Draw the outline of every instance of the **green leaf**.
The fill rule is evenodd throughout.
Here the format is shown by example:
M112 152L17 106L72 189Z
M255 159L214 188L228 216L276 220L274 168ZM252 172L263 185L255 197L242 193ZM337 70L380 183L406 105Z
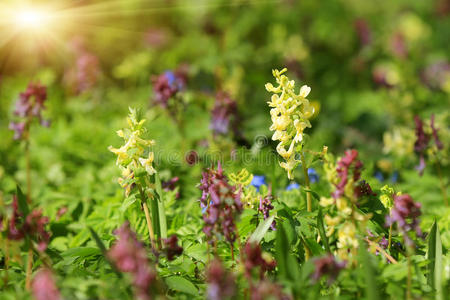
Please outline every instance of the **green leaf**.
M166 278L165 281L169 288L176 291L181 292L195 296L198 296L198 290L195 285L186 279L180 276L172 276Z
M328 241L328 237L326 235L323 220L323 215L321 207L320 206L318 210L317 221L317 225L321 239L322 240L324 245L327 252L331 253Z
M442 257L442 244L440 234L436 220L433 224L428 237L428 250L427 257L430 262L428 266L429 271L428 276L428 282L436 291L436 299L440 300L443 299L442 282L443 258Z
M185 254L195 259L204 263L206 263L207 259L207 247L205 243L195 243L184 251Z
M277 226L275 242L275 256L280 276L285 279L292 281L296 281L299 277L300 273L298 263L295 257L292 255L288 238L285 227L291 225L287 220Z
M105 244L104 246L103 242L95 231L89 226L88 227L88 228L92 236L98 247L101 251L102 253L106 253L107 250L106 249Z
M273 214L272 216L261 222L252 234L249 239L249 242L260 243L264 236L267 232L271 225L275 217Z
M157 172L155 175L155 181L156 191L158 195L158 200L157 205L158 203L159 224L161 238L167 238L167 225L165 209L164 204L164 196L159 175Z
M97 248L91 247L78 247L76 248L72 248L66 251L61 254L64 257L80 257L82 258L97 255L101 255L101 251Z
M29 213L29 207L28 205L26 196L23 193L18 184L16 187L17 192L18 206L19 209L23 214L25 218Z
M137 201L137 199L134 195L129 197L128 197L123 201L121 206L120 209L123 212L125 212L128 208L129 207Z
M318 194L314 191L310 189L303 187L301 187L302 190L306 192L310 192L313 197L314 198L316 199L314 200L320 201L320 195Z

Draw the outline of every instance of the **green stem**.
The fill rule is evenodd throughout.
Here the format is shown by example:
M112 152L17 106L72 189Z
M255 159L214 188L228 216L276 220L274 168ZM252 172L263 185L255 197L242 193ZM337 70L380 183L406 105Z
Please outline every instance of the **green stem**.
M28 136L28 133L26 133L25 148L26 171L27 191L27 195L26 193L27 199L27 203L30 204L31 204L31 172L30 153L30 144Z
M139 184L138 186L141 198L141 203L144 210L146 220L148 229L150 242L153 249L156 250L155 238L152 223L147 205L146 200L147 202L147 199L143 190L141 186Z
M32 247L30 246L28 251L28 255L26 267L26 277L25 286L27 290L30 290L31 286L31 279L33 260L33 256Z
M409 251L406 252L408 252L407 255L408 271L407 276L407 290L406 299L409 300L413 298L411 298L412 282L412 272L411 263L411 259Z
M303 152L300 153L301 157L301 163L305 179L305 186L307 190L306 192L307 206L307 210L308 212L312 212L312 203L310 189L310 184L306 162L305 157Z

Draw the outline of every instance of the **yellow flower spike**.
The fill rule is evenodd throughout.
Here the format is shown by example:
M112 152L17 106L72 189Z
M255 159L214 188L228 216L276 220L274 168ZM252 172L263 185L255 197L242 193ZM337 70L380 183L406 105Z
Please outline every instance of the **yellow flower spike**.
M142 119L138 116L138 110L130 108L130 112L127 118L128 128L117 131L118 136L123 138L126 143L119 148L115 148L111 146L108 149L112 152L117 155L117 163L122 169L122 178L119 179L119 184L126 189L126 194L129 194L131 190L131 186L124 183L125 180L133 177L135 173L136 169L143 167L149 175L154 175L156 171L153 166L154 157L154 153L147 148L154 145L156 141L146 139L142 136L147 131L143 126L146 120ZM148 154L145 158L144 154L148 151Z
M279 164L287 171L289 179L294 179L293 171L298 164L298 161L294 159L296 154L295 147L303 141L303 131L307 128L311 127L309 120L314 114L314 108L306 98L312 89L308 85L303 85L297 95L295 92L295 80L290 80L284 73L288 70L285 68L280 71L276 69L272 71L278 85L277 88L268 82L265 86L267 91L272 92L271 101L267 103L273 108L270 111L272 123L270 130L275 132L272 136L272 140L280 141L277 147L277 152L286 161Z

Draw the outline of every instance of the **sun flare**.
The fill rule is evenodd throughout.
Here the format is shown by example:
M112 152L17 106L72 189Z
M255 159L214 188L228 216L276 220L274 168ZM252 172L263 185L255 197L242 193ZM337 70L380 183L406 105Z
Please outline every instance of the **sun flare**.
M17 12L14 18L14 22L19 28L26 29L38 29L42 28L48 24L50 20L50 14L44 10L36 9L24 9Z

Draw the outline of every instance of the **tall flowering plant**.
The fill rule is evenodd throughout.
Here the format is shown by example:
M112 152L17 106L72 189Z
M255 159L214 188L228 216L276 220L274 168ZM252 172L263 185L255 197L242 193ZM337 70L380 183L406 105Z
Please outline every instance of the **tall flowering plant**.
M164 206L162 200L162 190L160 181L156 170L153 165L154 158L154 154L149 148L155 144L154 140L145 139L146 128L144 127L145 119L141 119L140 113L135 109L129 108L130 112L127 120L129 128L117 131L118 136L124 139L124 144L119 148L109 147L110 151L117 155L116 163L122 171L122 176L118 180L119 184L125 189L125 196L129 197L137 193L141 200L142 209L144 210L147 222L150 239L154 245L155 240L155 227L158 229L156 233L158 237L167 238ZM148 198L151 201L152 215L151 219L147 203ZM150 182L153 177L155 182Z
M26 200L30 205L31 201L31 172L30 149L30 129L33 121L37 119L42 126L48 127L50 123L42 117L42 113L45 109L45 103L47 99L47 88L39 83L29 83L29 84L24 92L20 93L14 109L15 120L10 122L9 129L14 130L14 139L24 141L25 145L26 175L26 183L27 187L26 192ZM33 226L37 231L42 233L42 236L45 236L43 228L47 221L46 219L41 217L39 212L33 212L33 214L27 216L26 227ZM31 289L31 275L33 260L32 246L28 247L28 259L26 269L26 285L27 289ZM45 249L47 241L39 247ZM15 217L12 217L13 222L10 226L14 227L14 223ZM24 231L28 231L31 229L29 228ZM48 240L48 238L44 238L43 240Z

